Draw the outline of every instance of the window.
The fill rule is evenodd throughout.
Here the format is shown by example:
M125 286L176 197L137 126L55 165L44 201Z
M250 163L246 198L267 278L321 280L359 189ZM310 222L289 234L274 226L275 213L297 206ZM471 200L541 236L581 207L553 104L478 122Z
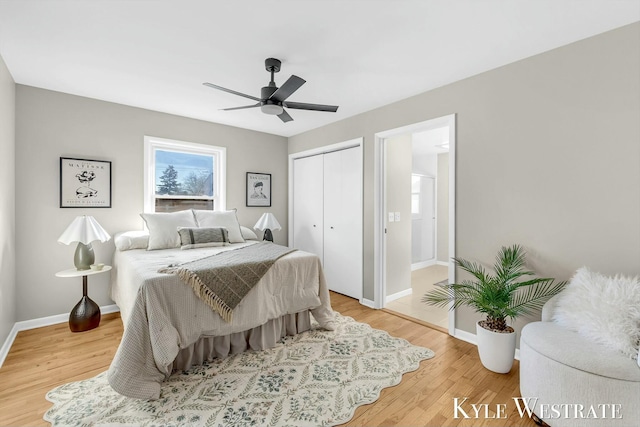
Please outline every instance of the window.
M144 187L145 201L144 212L172 212L187 209L225 210L225 187L226 148L150 137L145 137L144 167L145 179Z

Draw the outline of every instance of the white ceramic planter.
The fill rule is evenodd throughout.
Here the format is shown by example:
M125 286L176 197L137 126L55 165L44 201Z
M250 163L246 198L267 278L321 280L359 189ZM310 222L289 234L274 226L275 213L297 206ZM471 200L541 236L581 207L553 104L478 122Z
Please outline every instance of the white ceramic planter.
M500 333L491 331L484 328L477 323L476 326L476 334L478 351L482 363L485 368L497 373L506 373L510 372L514 361L516 345L516 333Z

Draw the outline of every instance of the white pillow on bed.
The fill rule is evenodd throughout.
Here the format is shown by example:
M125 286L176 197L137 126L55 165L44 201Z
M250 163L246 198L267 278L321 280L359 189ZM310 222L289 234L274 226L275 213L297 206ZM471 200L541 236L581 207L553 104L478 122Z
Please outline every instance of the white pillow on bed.
M242 235L245 240L258 240L258 238L255 232L249 228L244 226L240 226Z
M204 228L225 227L228 231L230 243L240 243L245 242L241 230L239 223L237 219L236 210L220 211L198 210L193 210L198 227Z
M125 251L135 249L146 249L148 245L149 239L149 232L144 230L139 231L128 231L115 234L114 240L116 248L121 251Z
M180 237L177 231L178 227L197 227L192 209L169 213L143 213L139 215L144 219L149 230L149 242L147 250L154 250L180 247Z

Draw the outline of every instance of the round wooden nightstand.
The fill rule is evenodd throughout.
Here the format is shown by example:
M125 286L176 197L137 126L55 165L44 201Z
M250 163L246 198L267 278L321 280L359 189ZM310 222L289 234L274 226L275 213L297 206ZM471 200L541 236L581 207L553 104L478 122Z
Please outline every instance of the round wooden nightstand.
M111 270L111 266L106 265L100 270L77 270L76 268L64 270L56 273L55 276L65 278L82 276L83 290L83 297L70 312L69 321L69 327L72 332L80 332L90 330L99 326L101 314L99 307L95 302L88 297L87 290L88 276L107 272Z

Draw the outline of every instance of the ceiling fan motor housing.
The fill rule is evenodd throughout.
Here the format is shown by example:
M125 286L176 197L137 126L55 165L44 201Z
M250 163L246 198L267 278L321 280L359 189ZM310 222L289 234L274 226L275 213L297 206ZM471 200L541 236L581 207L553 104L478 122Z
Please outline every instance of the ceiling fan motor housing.
M274 85L275 86L266 86L261 88L261 99L266 100L268 100L271 96L271 95L279 88Z
M281 67L281 61L277 59L273 58L267 58L265 61L265 67L267 71L276 73L280 71Z
M266 114L273 115L278 115L283 112L283 108L281 104L268 98L278 89L275 85L272 86L266 86L261 88L261 111Z

